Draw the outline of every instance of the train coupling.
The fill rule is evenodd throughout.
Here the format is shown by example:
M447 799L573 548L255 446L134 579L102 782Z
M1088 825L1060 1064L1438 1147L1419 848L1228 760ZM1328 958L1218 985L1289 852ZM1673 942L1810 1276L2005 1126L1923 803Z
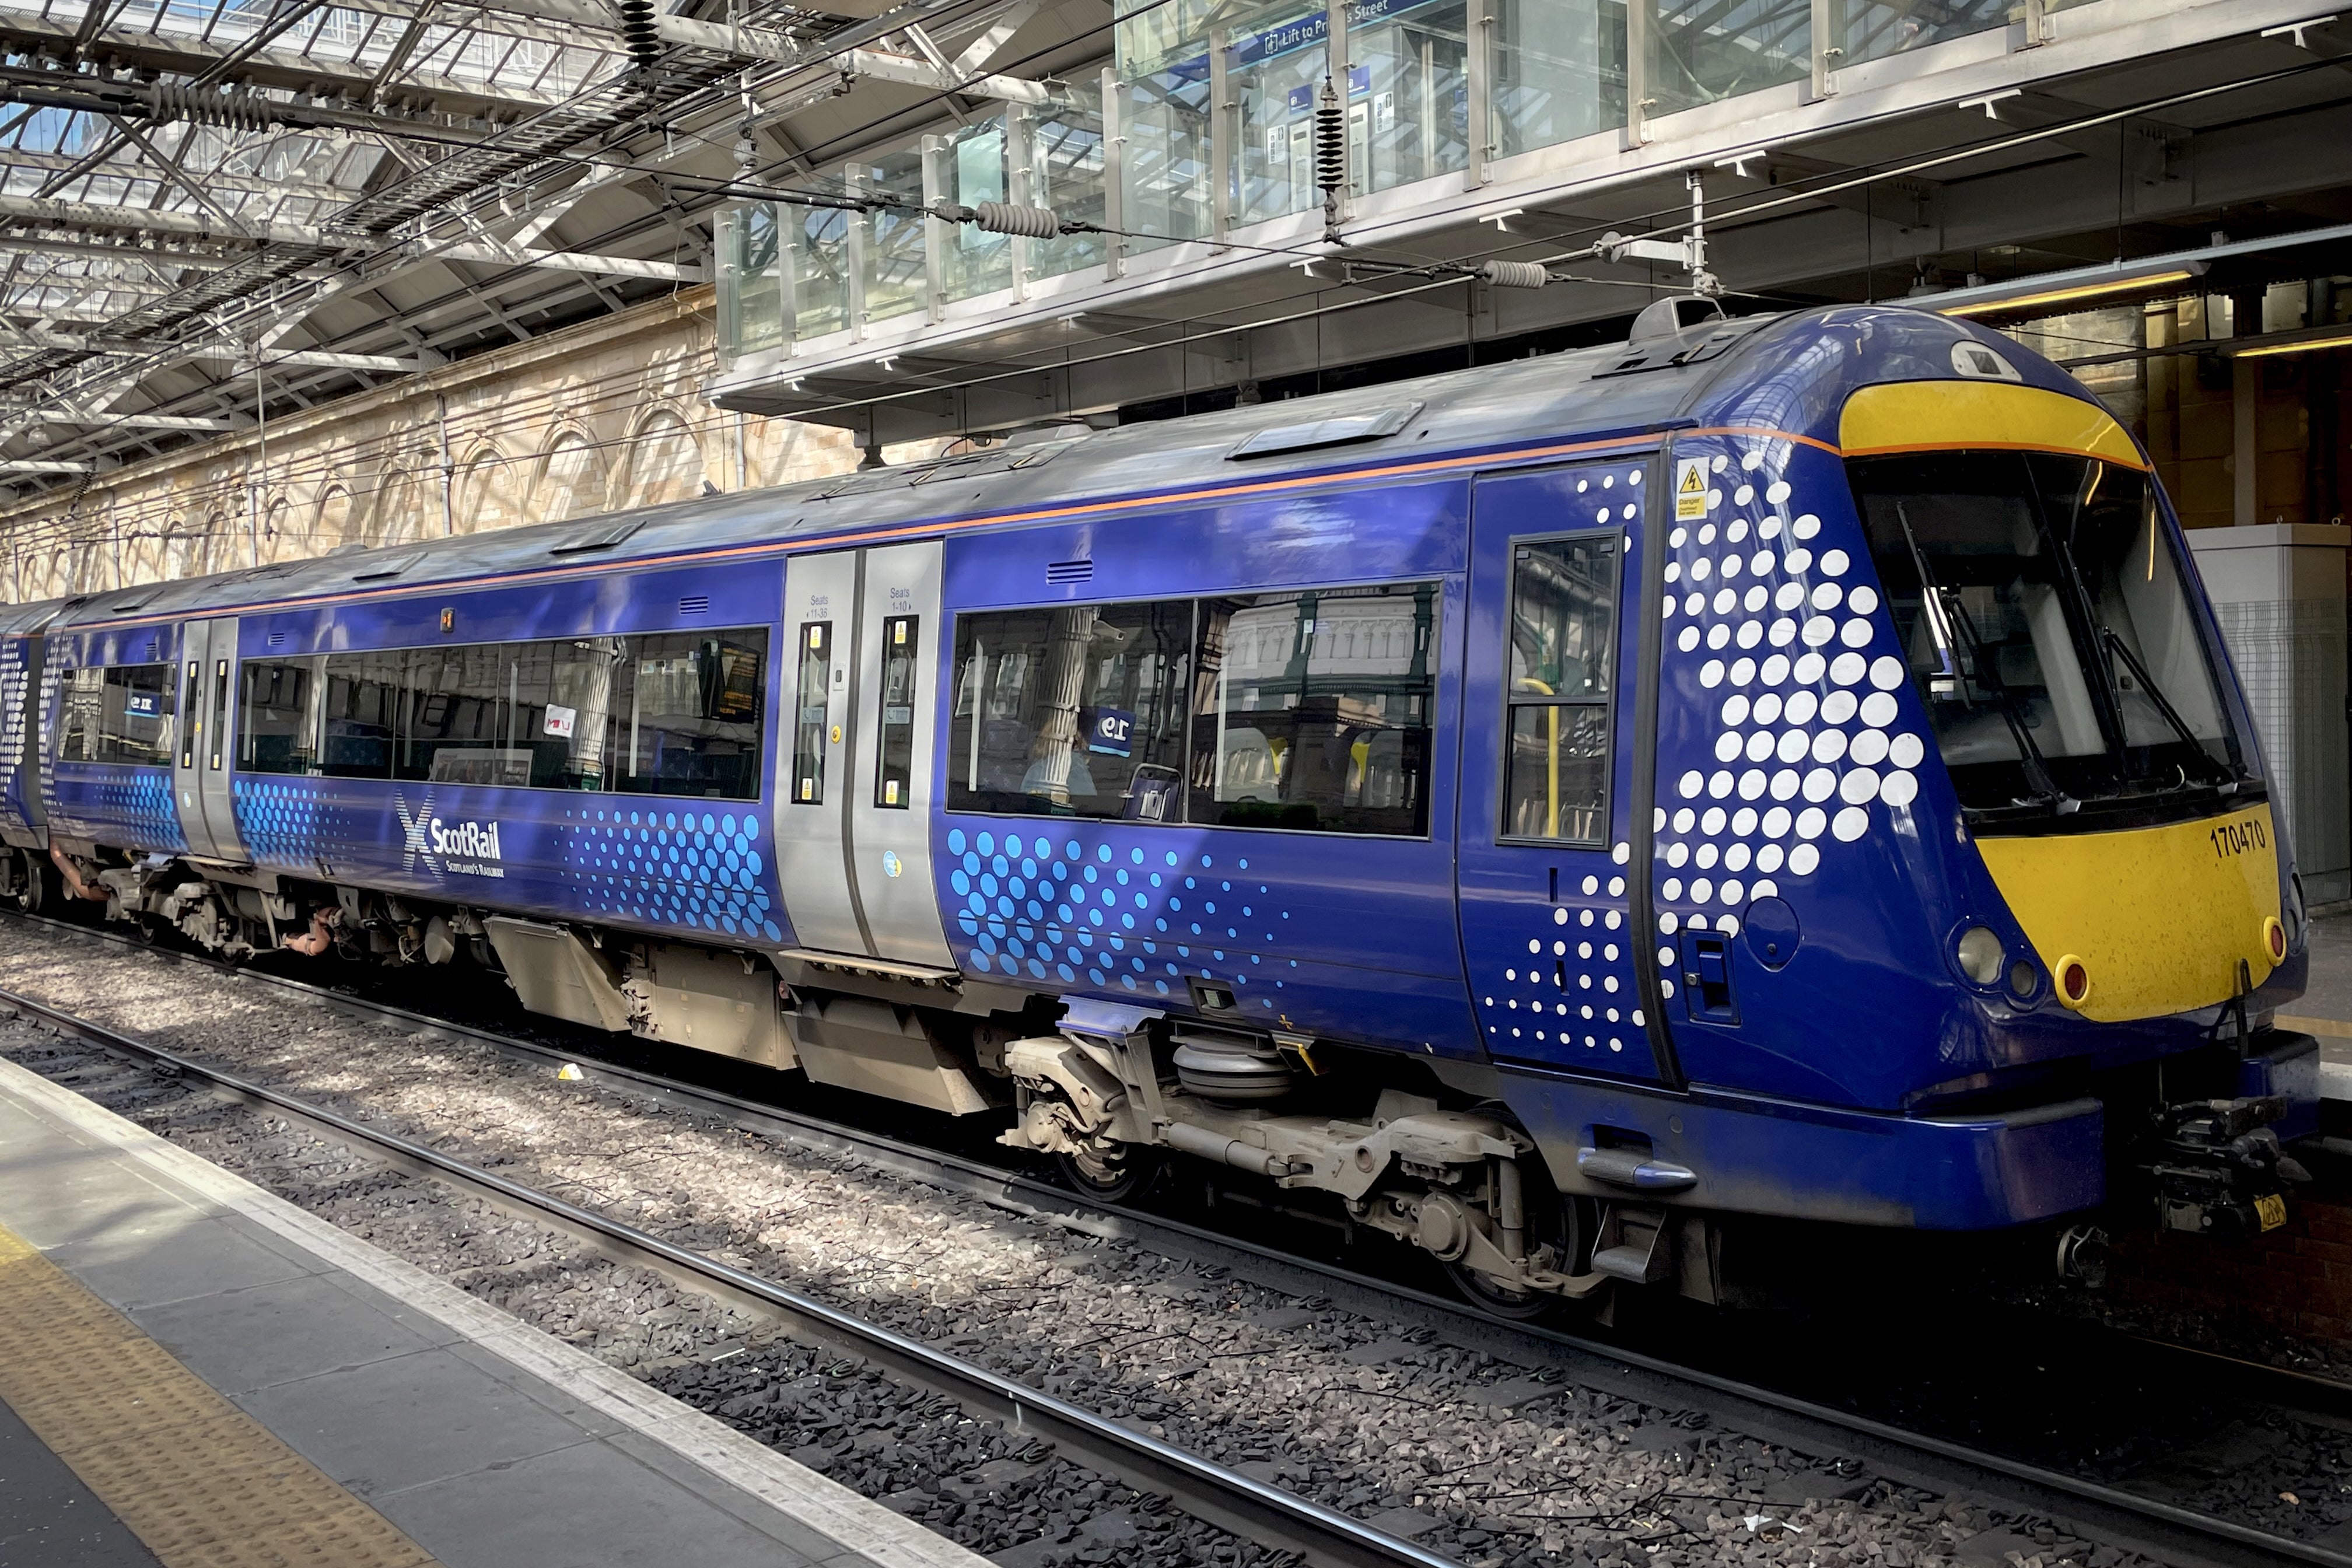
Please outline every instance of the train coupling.
M2272 1124L2287 1116L2291 1102L2284 1094L2231 1099L2187 1101L2166 1106L2160 1114L2155 1158L2142 1167L2154 1184L2160 1228L2231 1238L2252 1237L2285 1225L2287 1187L2310 1181L2309 1171L2284 1151Z

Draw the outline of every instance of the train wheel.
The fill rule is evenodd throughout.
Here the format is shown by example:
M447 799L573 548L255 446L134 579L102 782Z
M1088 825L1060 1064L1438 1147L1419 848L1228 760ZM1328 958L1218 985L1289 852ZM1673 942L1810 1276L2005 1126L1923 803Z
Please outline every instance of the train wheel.
M1587 1201L1564 1197L1557 1192L1539 1157L1521 1159L1528 1244L1551 1271L1575 1275L1588 1271L1597 1215ZM1530 1321L1556 1315L1587 1315L1597 1310L1607 1290L1575 1300L1545 1292L1517 1290L1487 1275L1449 1260L1443 1265L1456 1290L1471 1304L1491 1316L1508 1321Z
M23 888L15 897L15 901L25 913L38 913L47 900L46 897L48 882L55 873L43 862L27 856Z
M1107 1149L1089 1147L1076 1153L1056 1154L1057 1165L1070 1184L1087 1195L1105 1202L1124 1203L1138 1193L1160 1172L1161 1162L1157 1150L1123 1142L1114 1142Z

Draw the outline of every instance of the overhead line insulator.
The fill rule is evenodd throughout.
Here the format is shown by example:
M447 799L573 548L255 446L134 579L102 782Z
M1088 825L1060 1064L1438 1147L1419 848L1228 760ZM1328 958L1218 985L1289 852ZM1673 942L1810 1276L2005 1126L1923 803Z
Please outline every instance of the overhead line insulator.
M1480 264L1479 276L1491 286L1517 289L1542 289L1550 281L1549 271L1539 263L1489 259Z

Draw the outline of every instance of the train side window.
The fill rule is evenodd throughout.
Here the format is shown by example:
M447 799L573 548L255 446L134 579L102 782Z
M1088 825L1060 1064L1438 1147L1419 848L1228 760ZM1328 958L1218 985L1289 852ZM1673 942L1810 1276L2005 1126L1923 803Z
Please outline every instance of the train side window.
M613 792L749 800L761 794L761 726L769 643L765 628L747 628L714 634L661 634L627 638L628 658L614 669L607 710L611 732L604 759L604 788Z
M1429 832L1429 781L1440 587L1434 582L1214 598L1201 603L1197 682L1192 710L1188 820L1193 823L1395 836L1422 836Z
M395 759L395 778L474 784L521 785L530 783L532 752L526 738L519 733L514 695L519 678L509 644L480 644L416 650L406 670L408 721Z
M325 693L320 729L319 773L329 777L390 778L405 690L407 652L387 651L331 653L326 659Z
M916 704L919 686L919 616L889 616L883 622L881 716L875 799L877 807L905 810L910 805Z
M1620 541L1610 533L1514 542L1507 640L1505 784L1500 834L1504 839L1596 844L1606 842Z
M58 759L121 765L167 766L171 763L172 667L167 663L86 668L65 672L60 679L63 706Z
M955 695L947 754L950 809L1139 821L1182 820L1184 723L1192 686L1194 605L1189 601L1063 606L958 616L956 623Z
M824 800L825 763L828 751L828 707L833 654L832 622L810 622L801 626L791 799L795 804L820 805Z
M251 660L242 665L236 768L247 772L284 774L308 774L316 771L318 741L323 704L322 657L285 660Z

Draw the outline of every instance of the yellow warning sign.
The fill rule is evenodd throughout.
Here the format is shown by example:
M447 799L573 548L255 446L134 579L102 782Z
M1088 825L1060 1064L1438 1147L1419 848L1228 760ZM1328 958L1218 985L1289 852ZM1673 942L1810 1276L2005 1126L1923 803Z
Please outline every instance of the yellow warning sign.
M1706 464L1705 458L1687 458L1677 461L1675 496L1675 516L1677 521L1699 521L1705 517L1707 508L1707 489Z

